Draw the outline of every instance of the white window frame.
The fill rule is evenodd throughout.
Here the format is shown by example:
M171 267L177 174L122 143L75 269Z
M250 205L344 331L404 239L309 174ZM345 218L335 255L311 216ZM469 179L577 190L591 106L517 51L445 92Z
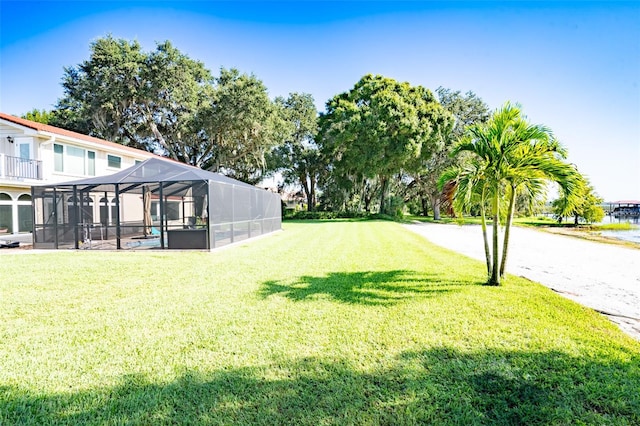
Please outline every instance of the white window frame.
M118 169L118 170L122 168L122 157L115 155L111 154L107 154L107 168L112 169ZM109 165L110 161L110 158L118 159L118 165L117 167Z
M95 176L96 152L92 150L74 145L69 145L62 143L53 143L53 165L54 173L75 176ZM73 160L69 159L72 157L68 153L69 148L82 151L83 153L82 158L83 164L82 166L83 170L81 174L69 171L69 163ZM56 170L56 156L61 154L56 152L56 146L62 147L62 162L61 166L62 170ZM90 161L93 160L93 173L90 173ZM91 159L89 153L93 153L93 159Z

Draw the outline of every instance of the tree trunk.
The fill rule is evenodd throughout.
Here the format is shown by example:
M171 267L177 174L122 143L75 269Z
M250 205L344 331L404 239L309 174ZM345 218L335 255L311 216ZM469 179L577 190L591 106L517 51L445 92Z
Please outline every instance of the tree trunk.
M380 208L380 213L384 214L388 212L386 212L385 201L387 185L387 178L385 177L381 177L381 187Z
M171 158L177 161L180 161L177 154L173 148L167 143L164 137L158 128L152 117L153 115L149 108L147 106L145 117L148 125L154 136L163 147L168 151L170 158Z
M516 188L513 185L511 188L511 195L509 203L509 207L505 229L502 252L502 259L500 267L500 277L504 277L507 259L508 247L509 242L510 230L515 209Z
M429 204L427 198L425 197L421 197L422 215L425 217L429 216L428 215L428 208Z
M366 192L363 192L364 208L365 212L368 213L370 212L370 205L373 197L369 195L366 194Z
M308 197L308 211L315 211L315 206L316 202L315 197L315 182L312 176L309 181L309 186L310 190L307 199Z
M491 277L492 273L492 269L491 254L490 249L487 232L486 218L485 199L485 190L483 189L481 201L480 211L481 215L481 223L483 235L484 246L486 262L487 270L487 278Z
M439 191L438 193L431 194L431 200L434 218L434 220L440 220L441 218L440 211L440 207L441 199Z
M496 286L500 286L499 261L500 260L499 253L499 203L498 190L497 186L494 191L492 203L493 205L492 209L493 217L493 255L492 262L493 260L492 270L488 285Z
M313 211L312 195L306 175L302 174L298 176L304 193L307 200L307 211Z

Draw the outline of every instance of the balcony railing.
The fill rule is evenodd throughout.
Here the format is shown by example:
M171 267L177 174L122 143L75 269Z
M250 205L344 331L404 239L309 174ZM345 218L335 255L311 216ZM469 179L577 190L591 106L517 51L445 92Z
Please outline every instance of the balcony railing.
M0 178L19 179L26 179L41 180L43 179L42 166L42 162L34 159L27 159L0 154Z

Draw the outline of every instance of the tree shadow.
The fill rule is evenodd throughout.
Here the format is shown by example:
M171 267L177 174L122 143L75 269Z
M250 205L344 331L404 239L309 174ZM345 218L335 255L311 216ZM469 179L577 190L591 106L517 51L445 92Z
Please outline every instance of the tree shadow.
M274 295L279 295L294 301L301 301L314 299L320 297L327 297L336 301L352 304L377 305L391 304L407 298L436 296L458 290L463 286L483 284L479 282L448 281L434 274L428 274L405 270L393 270L391 271L331 272L324 276L301 276L292 281L280 280L272 280L262 283L259 293L264 298Z
M489 425L544 424L640 424L640 359L638 354L622 348L609 358L574 357L560 352L538 352L487 350L470 353L444 347L404 353L370 372L343 359L304 358L258 366L205 372L187 371L169 383L154 382L144 375L126 375L113 387L52 394L40 394L18 387L0 386L0 424L23 424L89 425L96 424L204 424L264 425L371 424L453 424Z

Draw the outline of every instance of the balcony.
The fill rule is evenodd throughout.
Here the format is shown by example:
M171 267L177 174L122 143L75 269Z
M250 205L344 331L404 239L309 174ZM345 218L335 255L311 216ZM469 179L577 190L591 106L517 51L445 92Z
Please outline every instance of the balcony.
M0 154L0 179L24 179L41 180L43 179L42 166L42 162L34 159L27 159Z

